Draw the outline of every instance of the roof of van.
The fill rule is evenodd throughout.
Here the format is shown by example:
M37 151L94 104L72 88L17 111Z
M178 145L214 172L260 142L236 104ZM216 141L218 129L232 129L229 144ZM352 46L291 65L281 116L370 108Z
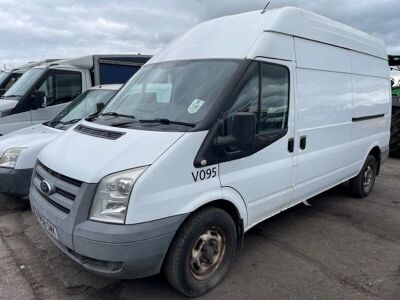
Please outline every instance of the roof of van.
M285 7L281 8L270 9L263 13L256 11L217 18L197 25L177 39L150 60L150 63L164 61L201 58L244 58L248 55L260 36L264 32L274 32L329 44L375 56L387 60L387 56L384 42L361 31L303 9L292 7Z
M84 69L90 69L94 67L94 61L97 59L101 59L105 61L108 59L113 60L111 59L121 58L121 59L125 58L148 57L150 57L150 55L145 55L138 53L136 54L105 54L91 55L79 57L68 59L60 60L46 65L46 67L53 66L71 66ZM116 63L116 61L112 62Z
M61 60L62 59L44 59L46 60L30 62L22 65L17 66L11 71L25 71L31 68L44 64L46 64L54 62Z

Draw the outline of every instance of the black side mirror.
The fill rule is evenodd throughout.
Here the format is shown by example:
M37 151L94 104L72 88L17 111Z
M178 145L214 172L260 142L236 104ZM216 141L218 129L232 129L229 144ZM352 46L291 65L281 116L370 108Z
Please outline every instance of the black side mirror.
M31 98L32 108L36 109L41 108L43 108L47 106L46 101L46 96L44 92L44 91L37 90L32 93Z
M255 143L256 133L256 122L257 124L256 115L253 113L239 112L234 115L232 123L232 131L231 135L217 138L216 143L217 146L233 146L237 147L240 151L247 151L253 148Z
M0 96L3 96L7 90L5 89L0 89Z
M105 104L106 103L100 102L98 103L96 103L96 107L97 111L95 112L99 112L104 108Z

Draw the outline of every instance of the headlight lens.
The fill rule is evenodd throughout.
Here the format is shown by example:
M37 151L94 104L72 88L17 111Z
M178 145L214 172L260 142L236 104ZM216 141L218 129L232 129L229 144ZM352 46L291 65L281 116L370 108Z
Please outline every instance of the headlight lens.
M0 167L9 168L14 168L19 157L21 153L25 148L11 148L7 150L6 150L3 155L0 159Z
M125 220L129 198L132 190L135 183L142 173L146 170L147 166L116 173L108 176L102 179L99 185L93 201L90 216L91 220L103 222L123 224Z

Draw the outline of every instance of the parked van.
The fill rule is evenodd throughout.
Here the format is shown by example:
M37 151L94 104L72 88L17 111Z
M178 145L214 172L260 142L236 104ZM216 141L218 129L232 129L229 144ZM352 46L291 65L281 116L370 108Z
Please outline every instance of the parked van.
M60 59L48 59L38 62L32 62L22 65L19 66L8 72L1 72L0 75L0 96L2 96L26 71L34 67L59 60Z
M390 83L387 56L383 42L364 33L307 11L295 8L282 8L223 17L200 24L176 40L147 63L117 94L99 115L82 122L45 147L39 155L30 192L31 207L49 237L67 255L86 269L102 275L120 278L137 278L156 274L162 270L173 287L187 296L197 296L205 293L217 285L225 275L245 232L260 222L349 179L351 190L357 197L366 197L371 192L382 162L387 158L390 121Z
M103 84L117 84L124 83L151 57L140 55L92 55L78 58L53 62L33 68L28 71L5 93L0 102L0 136L18 129L47 121L52 118L73 99L92 86Z
M112 85L103 85L90 88L75 99L51 120L47 122L15 131L4 136L0 137L0 192L6 194L23 198L27 198L31 182L32 172L37 159L38 154L44 147L67 129L84 118L100 111L105 105L115 94L120 88L121 84L114 84Z

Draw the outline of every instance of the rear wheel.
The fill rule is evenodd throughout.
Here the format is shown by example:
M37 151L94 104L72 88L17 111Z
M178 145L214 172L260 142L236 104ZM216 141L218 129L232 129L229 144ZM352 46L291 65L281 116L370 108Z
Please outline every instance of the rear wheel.
M358 175L349 181L350 190L354 196L361 198L367 197L369 195L373 188L377 174L378 167L378 163L376 159L373 155L368 155L367 159L362 169Z
M237 239L235 223L229 214L219 208L209 207L195 212L182 226L174 239L167 255L164 267L164 272L166 277L170 283L176 290L189 297L196 297L206 293L219 284L229 269L235 253Z

